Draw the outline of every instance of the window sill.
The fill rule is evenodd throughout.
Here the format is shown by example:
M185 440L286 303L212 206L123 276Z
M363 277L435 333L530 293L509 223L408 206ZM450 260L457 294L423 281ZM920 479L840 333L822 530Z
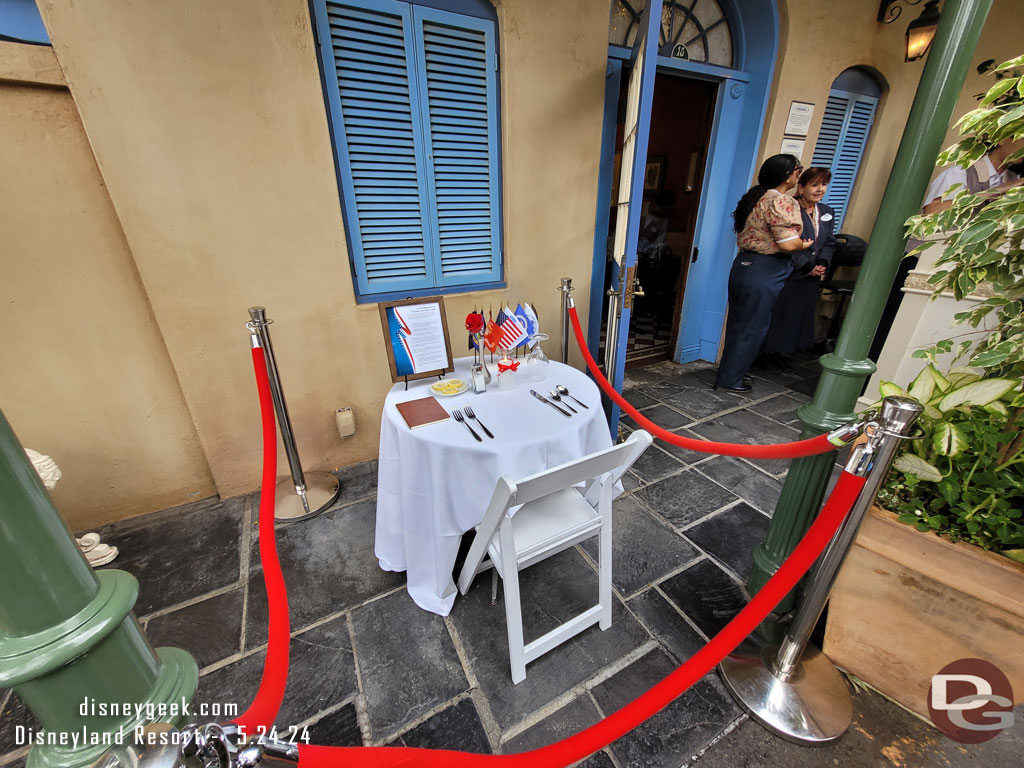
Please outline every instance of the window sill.
M356 305L376 304L381 302L430 296L442 296L459 294L493 292L497 293L507 291L507 284L503 281L441 288L427 288L415 290L402 291L363 295L356 295Z

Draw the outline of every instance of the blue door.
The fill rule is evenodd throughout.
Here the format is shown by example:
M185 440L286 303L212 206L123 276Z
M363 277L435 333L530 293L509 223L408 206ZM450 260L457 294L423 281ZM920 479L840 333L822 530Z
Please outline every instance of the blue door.
M651 0L645 10L630 56L632 67L629 80L616 214L611 281L612 291L616 293L611 304L607 321L605 373L617 391L622 391L627 346L634 291L638 283L636 268L642 200L662 10L662 0ZM617 435L619 408L613 404L610 412L609 423L613 438Z

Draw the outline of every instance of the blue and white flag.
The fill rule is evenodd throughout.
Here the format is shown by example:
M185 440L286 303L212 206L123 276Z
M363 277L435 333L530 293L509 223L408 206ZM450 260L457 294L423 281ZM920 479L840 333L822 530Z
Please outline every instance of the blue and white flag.
M538 343L535 337L539 330L539 321L537 315L531 306L527 302L520 305L526 319L528 331L530 338L528 342L531 349ZM516 313L519 314L519 307Z
M514 314L520 321L526 330L527 335L518 346L524 346L528 344L530 339L536 332L536 323L531 321L522 304L518 304Z

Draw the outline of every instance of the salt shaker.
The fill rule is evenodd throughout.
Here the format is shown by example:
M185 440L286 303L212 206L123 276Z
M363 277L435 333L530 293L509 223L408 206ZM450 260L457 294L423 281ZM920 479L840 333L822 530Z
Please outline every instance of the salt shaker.
M472 388L474 393L479 394L486 392L486 376L485 367L483 363L472 364L471 373Z

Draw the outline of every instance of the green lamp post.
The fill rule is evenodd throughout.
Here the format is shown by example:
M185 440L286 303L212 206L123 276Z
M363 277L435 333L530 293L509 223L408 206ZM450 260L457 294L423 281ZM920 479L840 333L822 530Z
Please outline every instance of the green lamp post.
M797 410L807 437L826 432L851 421L865 378L876 370L867 354L905 248L904 222L917 213L954 110L992 0L947 0L913 103L843 326L833 353L820 358L823 370L813 400ZM820 456L797 459L791 465L767 535L754 549L752 570L748 580L748 591L755 594L782 564L805 533L822 500L835 458L831 453ZM779 613L789 612L794 602L791 594L776 608Z
M27 768L78 768L90 765L120 737L130 742L131 730L154 721L176 722L183 719L184 707L194 696L198 681L197 663L183 650L173 648L151 649L131 611L139 591L134 576L116 569L93 573L51 500L4 415L0 412L0 661L0 687L11 687L40 722L41 731L33 731ZM112 703L129 711L105 715Z

